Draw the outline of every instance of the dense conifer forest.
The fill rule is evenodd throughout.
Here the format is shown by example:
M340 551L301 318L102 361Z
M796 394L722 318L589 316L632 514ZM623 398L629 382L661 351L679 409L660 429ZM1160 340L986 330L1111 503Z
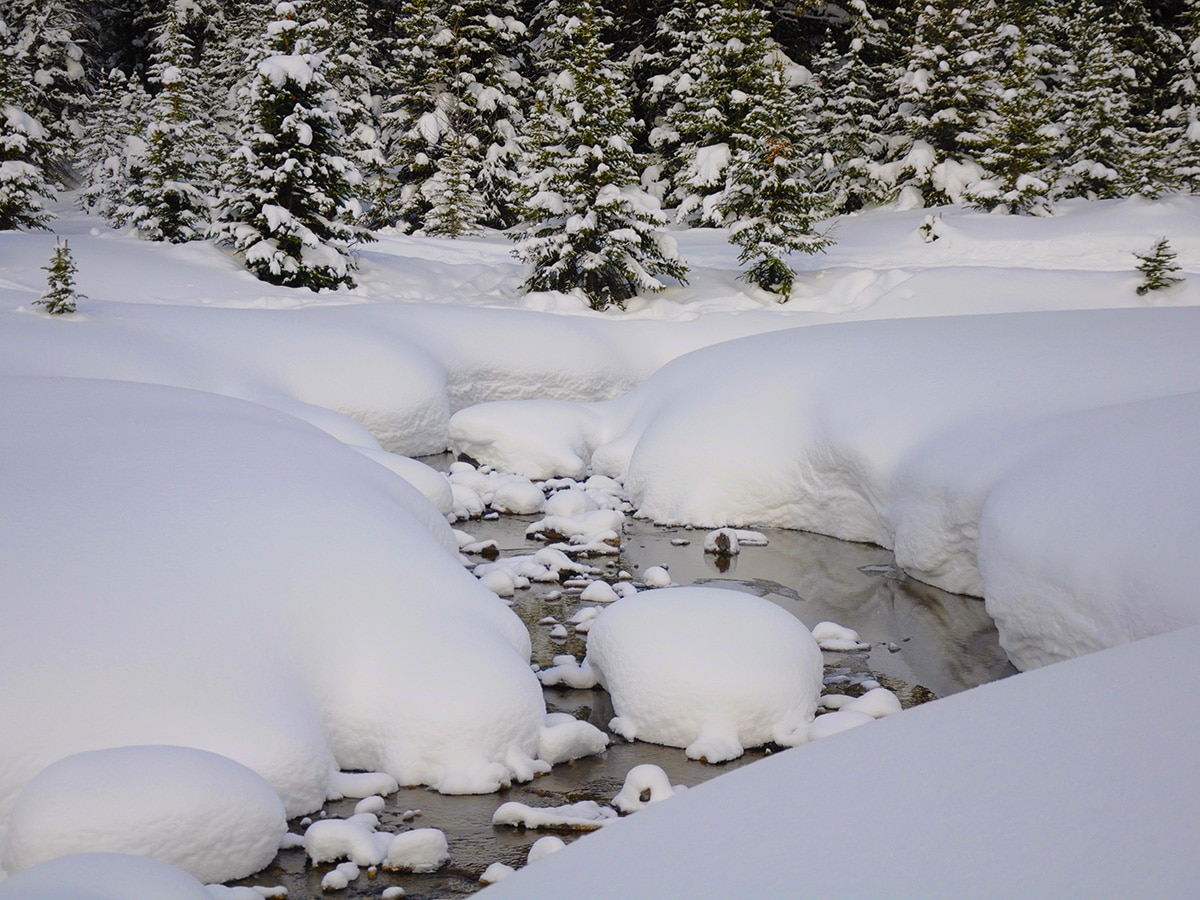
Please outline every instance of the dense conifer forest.
M879 204L910 207L953 203L1015 214L1051 214L1059 200L1195 192L1200 182L1200 1L1080 0L1034 4L1004 0L884 4L866 0L806 5L707 0L666 3L368 0L1 0L0 16L0 229L45 227L48 198L71 189L85 208L152 241L215 240L232 249L262 280L317 289L353 284L353 247L381 228L452 237L503 228L532 268L529 289L580 288L600 307L687 275L664 225L725 226L742 250L750 281L786 296L791 280L787 253L820 251L832 238L821 222Z

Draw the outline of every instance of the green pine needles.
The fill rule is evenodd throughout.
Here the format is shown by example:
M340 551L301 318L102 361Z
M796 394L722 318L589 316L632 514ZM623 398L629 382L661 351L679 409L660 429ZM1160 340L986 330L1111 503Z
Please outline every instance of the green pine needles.
M49 265L43 268L48 274L46 292L33 304L45 308L46 312L54 316L75 313L78 300L84 298L76 290L74 280L76 266L71 256L67 242L59 238Z
M1152 291L1166 288L1183 281L1183 277L1175 274L1181 271L1181 267L1175 262L1177 254L1170 246L1167 237L1158 240L1151 251L1147 254L1135 253L1140 262L1136 268L1143 274L1143 282L1137 287L1136 292L1140 297Z

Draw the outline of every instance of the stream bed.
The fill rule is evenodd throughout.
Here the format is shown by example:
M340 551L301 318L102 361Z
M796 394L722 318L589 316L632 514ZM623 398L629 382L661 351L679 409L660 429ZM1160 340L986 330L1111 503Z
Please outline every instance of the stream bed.
M870 649L847 653L824 652L826 692L858 693L877 683L896 692L905 708L1016 673L1000 647L995 627L979 599L951 595L908 578L896 567L890 550L800 532L760 528L769 541L766 547L744 547L737 556L723 558L702 552L705 530L660 526L628 517L619 555L584 560L610 583L623 572L640 586L640 573L652 566L664 566L675 584L703 583L764 596L800 618L808 628L828 620L856 630ZM772 748L758 748L731 762L714 766L687 759L682 749L628 741L610 734L612 745L600 755L556 766L552 773L487 796L445 796L424 788L401 788L378 814L382 831L402 831L409 827L435 827L446 833L451 862L434 874L365 871L340 892L322 892L321 880L334 865L309 865L303 849L281 850L272 866L235 884L286 887L288 898L379 897L387 887L401 887L406 898L452 898L480 891L479 876L495 861L520 869L534 841L551 832L570 842L579 832L529 831L492 824L492 813L508 800L547 808L589 799L608 804L620 789L629 769L648 762L663 767L673 784L692 786L772 753ZM511 598L513 608L531 630L534 664L546 669L554 656L569 653L583 659L586 636L570 630L566 638L551 638L547 617L566 623L581 606L581 587L536 583ZM496 541L501 557L532 553L543 545L524 536L535 516L505 516L456 524L481 541ZM547 712L567 712L604 730L614 713L606 691L546 688ZM330 802L315 816L346 817L354 813L355 799ZM302 835L306 821L289 822L290 831Z

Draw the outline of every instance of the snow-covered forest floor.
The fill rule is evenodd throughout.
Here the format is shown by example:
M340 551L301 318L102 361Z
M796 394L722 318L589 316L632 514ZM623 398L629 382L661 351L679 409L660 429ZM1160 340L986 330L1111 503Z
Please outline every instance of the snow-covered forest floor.
M507 577L473 578L448 523L503 488L516 511L541 512L526 479L557 479L571 533L603 543L606 529L580 520L623 505L656 521L704 526L800 528L890 548L907 572L931 584L984 598L1011 660L1027 673L756 764L632 816L490 890L513 896L669 894L771 896L802 882L818 893L954 894L1000 884L1010 893L1182 891L1200 793L1191 758L1198 725L1187 687L1200 672L1193 558L1200 517L1194 450L1200 445L1200 198L1067 202L1050 218L987 215L954 207L838 218L829 252L792 260L798 279L786 305L738 280L737 253L720 229L675 231L690 281L602 314L564 293L522 294L523 271L502 234L454 240L385 234L362 250L357 288L320 293L263 284L212 243L152 244L73 210L64 197L51 232L0 233L0 837L1 897L45 896L46 885L97 878L85 861L17 876L45 858L101 847L159 856L209 882L243 876L274 856L287 818L316 810L330 794L422 783L447 793L490 791L596 747L591 730L547 717L526 631L501 599ZM441 850L431 834L403 842L364 827L312 839L321 854L347 847L408 867L437 864ZM69 241L82 298L74 315L52 318L36 307L57 236ZM94 862L158 899L208 895L181 873L107 859ZM772 705L769 741L803 743L819 685ZM1167 236L1185 282L1140 296L1136 257ZM758 734L727 709L678 743L726 753ZM450 448L496 469L487 477L462 469L456 483L410 459ZM761 611L715 609L696 641L739 627L778 631ZM651 664L649 712L624 717L629 730L650 735L682 707L655 691ZM602 629L610 690L624 675L620 616ZM868 845L844 839L861 820L878 828ZM551 554L534 562L565 579L571 566ZM728 681L751 655L708 667Z

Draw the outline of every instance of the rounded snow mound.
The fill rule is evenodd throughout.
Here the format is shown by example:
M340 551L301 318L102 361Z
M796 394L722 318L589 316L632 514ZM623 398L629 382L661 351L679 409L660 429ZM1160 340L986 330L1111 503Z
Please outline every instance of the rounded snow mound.
M16 872L57 857L87 852L125 853L151 857L184 870L203 882L219 882L251 875L270 863L286 830L285 808L274 788L252 770L224 756L192 748L168 746L133 746L86 752L64 758L44 769L21 791L13 810L3 867Z
M516 615L463 568L446 518L417 489L385 467L300 420L245 401L163 386L86 379L0 378L0 459L2 600L5 609L0 637L0 849L17 794L47 766L74 753L136 745L192 746L236 760L267 779L292 817L313 811L325 801L332 769L384 772L400 783L434 785L450 792L484 791L533 777L545 709L539 682L529 667L530 635Z
M212 900L213 895L207 891L202 883L184 871L154 859L133 855L105 853L88 853L53 859L16 874L0 884L0 897L4 900L161 900Z
M610 694L617 715L608 726L623 737L685 748L689 757L714 763L739 757L745 749L772 741L786 742L813 719L822 684L822 656L809 630L797 619L768 600L734 591L702 587L678 587L641 592L620 600L603 610L591 626L585 662Z

